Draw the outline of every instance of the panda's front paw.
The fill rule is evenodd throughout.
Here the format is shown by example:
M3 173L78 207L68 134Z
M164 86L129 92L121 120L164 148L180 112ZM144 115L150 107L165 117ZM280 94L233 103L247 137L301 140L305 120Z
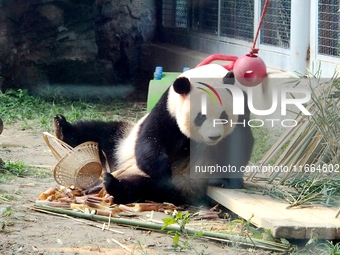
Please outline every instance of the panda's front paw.
M223 188L232 189L242 189L244 187L243 182L243 178L224 178L226 179L221 179L218 181L213 182L212 185L217 186L219 186Z
M226 188L233 189L242 189L244 187L243 178L232 178L228 179L228 184Z

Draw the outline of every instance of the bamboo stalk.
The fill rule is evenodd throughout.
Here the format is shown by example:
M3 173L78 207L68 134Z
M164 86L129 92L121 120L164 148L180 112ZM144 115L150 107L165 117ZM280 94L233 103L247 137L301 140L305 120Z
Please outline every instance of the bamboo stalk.
M231 241L238 242L246 246L255 246L259 248L266 249L279 252L286 252L291 249L290 245L277 243L263 240L252 239L248 237L242 237L238 235L235 235L223 233L219 233L201 230L197 230L188 228L183 229L187 234L192 235L199 232L203 237L208 238L216 238L220 240L220 241L229 242ZM135 220L118 218L110 218L110 222L122 225L133 226L138 228L155 230L160 231L175 231L180 232L181 230L180 226L176 225L164 226L160 224L156 224L148 222L143 222ZM56 213L65 214L70 216L92 220L108 222L109 221L109 217L90 214L86 214L74 211L55 208L38 204L34 204L34 207L42 210L51 211Z
M64 215L59 213L54 212L45 210L43 209L34 208L35 211L50 214L56 216L68 218L68 219L72 219L74 221L78 222L91 226L104 230L103 226L100 226L96 224L79 219L76 219L68 215ZM115 230L113 229L107 228L106 231L108 231L120 234L124 234L124 232ZM104 226L105 228L105 224L104 222Z
M314 136L316 131L314 127L311 128L313 129L309 129L309 132L303 136L301 134L301 139L297 140L296 142L297 146L291 148L291 150L288 155L289 155L286 161L280 162L279 165L290 165L288 166L299 165L306 163L301 161L305 156L306 155L306 151L308 151L308 147L310 147L313 140L313 136ZM283 184L286 180L288 176L289 175L290 177L293 176L288 174L284 174L284 176L280 178L280 180L279 184ZM273 175L269 181L270 184L274 179L273 177L277 178L276 177L279 172L277 174L273 172Z
M292 159L293 157L297 156L296 154L301 145L297 141L301 140L301 134L306 131L305 130L308 126L308 122L306 122L298 128L292 135L293 136L289 144L274 165L285 165L289 166L289 162L291 162L291 165L294 165ZM281 173L279 172L275 172L273 173L272 173L269 179L268 183L270 183ZM296 153L292 153L293 152L294 152Z
M299 122L298 121L298 125L290 129L287 129L274 144L272 147L260 161L259 164L262 165L268 162L279 150L290 138L291 136L295 135L296 130L299 130L301 126L305 125L305 123Z

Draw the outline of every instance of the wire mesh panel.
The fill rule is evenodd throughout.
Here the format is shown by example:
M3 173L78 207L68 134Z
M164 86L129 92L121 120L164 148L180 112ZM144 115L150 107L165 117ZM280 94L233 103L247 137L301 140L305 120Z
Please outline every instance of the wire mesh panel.
M162 23L163 27L182 28L186 28L187 26L188 15L187 12L187 1L185 0L163 0L162 9L163 14L162 17Z
M254 0L221 0L220 23L220 35L232 38L240 39L248 41L253 41L254 25Z
M219 0L191 0L192 15L191 18L191 27L193 31L205 33L207 34L218 35L218 5Z
M264 44L276 46L283 48L290 48L290 30L291 8L291 0L271 0L269 2L265 17L261 29L261 33L260 40L261 44ZM263 7L265 1L261 0L261 6Z
M176 1L172 0L163 0L162 9L162 23L163 27L175 27L175 18L176 20L175 11L175 6Z
M340 56L340 35L339 31L340 27L339 21L340 15L338 11L340 8L340 0L319 0L318 7L318 53L327 55L332 56Z
M185 28L187 27L188 14L187 1L185 0L178 0L180 1L176 1L176 27L180 27Z

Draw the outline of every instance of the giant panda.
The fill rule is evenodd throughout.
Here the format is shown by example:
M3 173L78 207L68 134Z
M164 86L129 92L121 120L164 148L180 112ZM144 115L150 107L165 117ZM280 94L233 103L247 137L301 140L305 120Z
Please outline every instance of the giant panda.
M216 185L227 188L243 188L243 173L227 173L217 178L202 178L190 174L193 165L232 165L238 169L247 164L250 158L254 141L250 126L237 124L233 125L229 123L246 123L249 118L249 110L245 104L245 115L233 115L233 98L229 90L223 88L216 89L223 104L215 104L211 98L207 97L207 114L202 114L200 101L205 91L199 89L201 84L195 77L209 83L209 79L220 80L221 83L234 84L235 80L232 72L228 72L224 67L216 64L210 64L186 71L179 76L162 96L151 112L143 117L134 125L118 122L105 123L92 121L84 121L71 124L61 115L57 115L54 119L57 137L69 144L72 133L73 146L86 140L98 141L99 145L105 153L110 163L110 173L105 173L104 184L106 191L114 197L115 203L129 203L142 200L148 200L181 204L198 204L206 202L206 189L208 185ZM213 119L221 119L228 120L227 124L213 126Z

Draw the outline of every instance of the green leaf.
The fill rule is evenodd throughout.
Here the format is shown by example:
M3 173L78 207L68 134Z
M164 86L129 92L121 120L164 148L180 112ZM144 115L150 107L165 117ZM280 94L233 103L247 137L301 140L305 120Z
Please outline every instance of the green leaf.
M173 239L173 244L177 245L179 242L179 234L176 232Z
M177 212L176 216L175 214L175 219L182 219L183 217L182 212L178 211L180 212Z
M172 218L163 218L163 221L165 225L163 226L161 230L163 230L168 226L176 223L176 220Z

